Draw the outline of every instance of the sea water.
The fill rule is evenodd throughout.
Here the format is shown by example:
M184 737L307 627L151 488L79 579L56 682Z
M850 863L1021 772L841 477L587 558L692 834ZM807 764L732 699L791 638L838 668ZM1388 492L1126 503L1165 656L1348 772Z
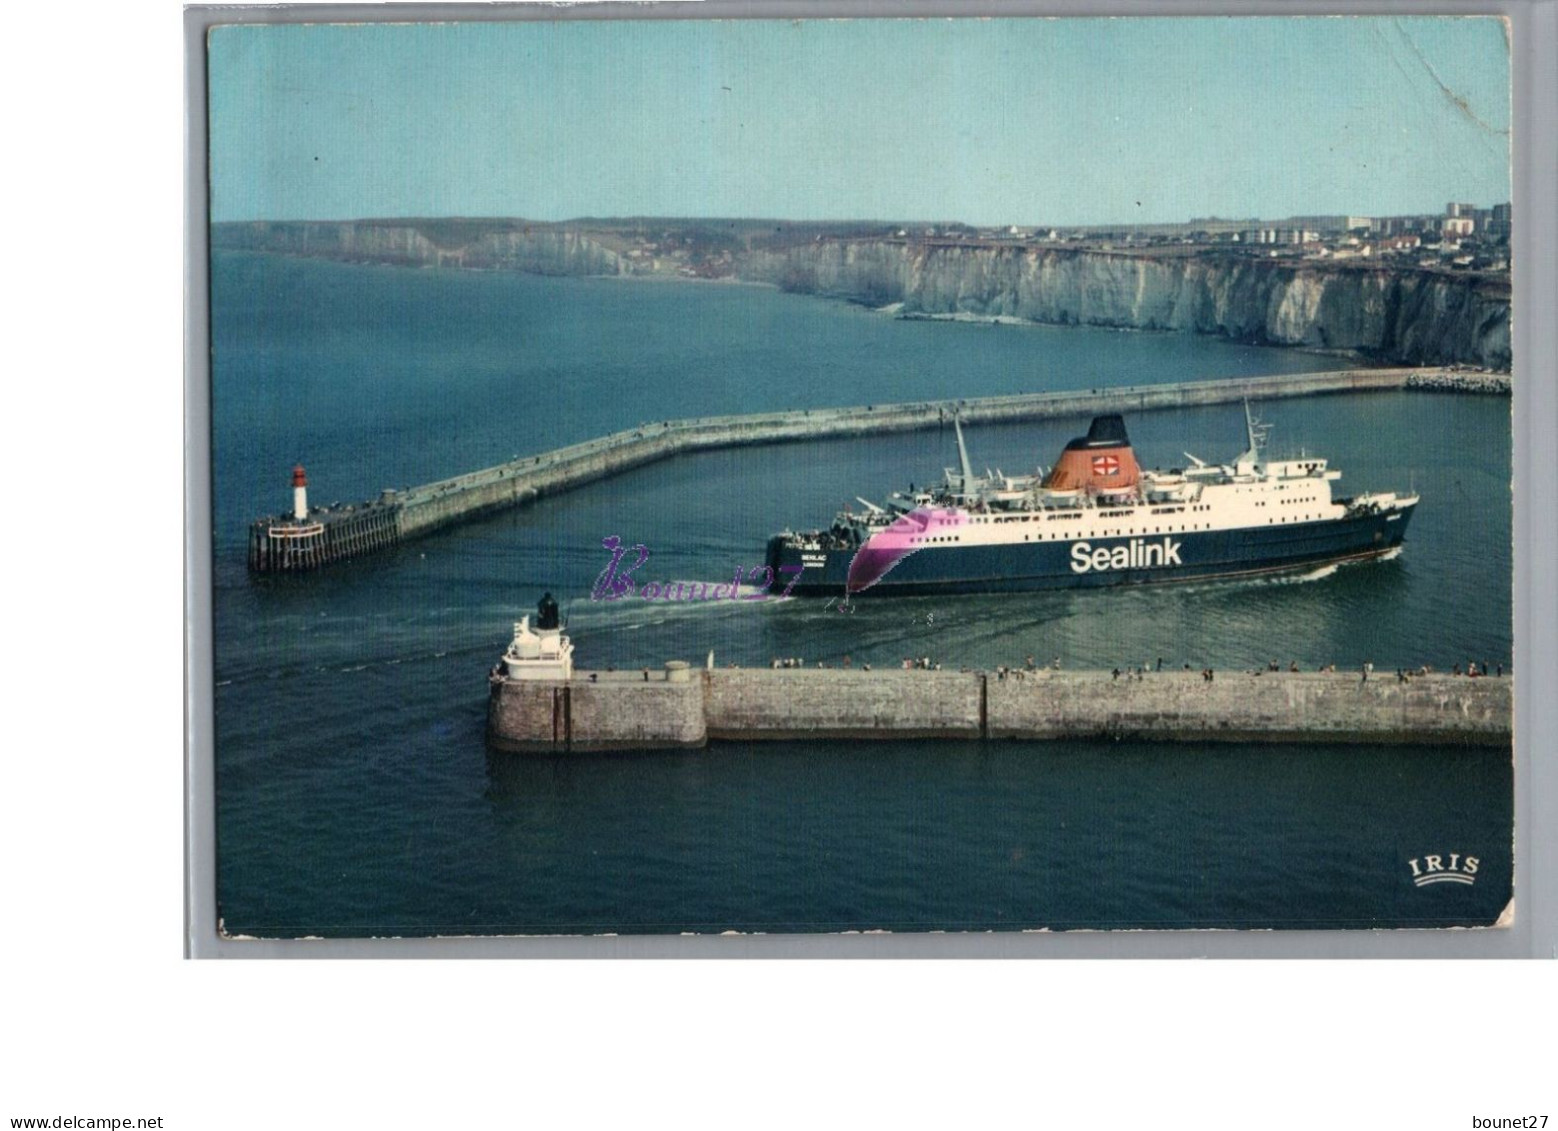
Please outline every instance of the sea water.
M1273 425L1272 453L1323 455L1345 474L1338 491L1415 488L1423 498L1398 558L1288 579L1091 592L860 601L850 613L825 599L690 602L590 600L611 536L649 548L644 579L720 583L762 561L765 538L783 527L825 527L840 506L937 479L957 454L948 430L742 449L680 457L309 576L250 578L244 565L246 522L287 507L292 463L307 465L313 502L352 501L641 423L695 415L975 396L1339 368L1341 359L1188 335L905 321L850 305L751 287L398 269L220 252L213 261L213 420L219 913L228 932L271 936L1192 926L1364 927L1490 923L1511 893L1512 780L1508 749L1187 743L720 743L701 751L530 758L485 751L486 671L544 590L561 601L582 667L658 665L668 659L764 667L777 657L889 667L922 655L951 668L1059 662L1069 668L1214 666L1223 680L1269 665L1411 667L1511 663L1510 423L1507 399L1398 393L1273 401L1255 410ZM1227 459L1243 446L1242 410L1232 405L1126 416L1143 466ZM968 428L975 467L1029 474L1088 424L1083 420ZM1410 860L1451 852L1479 858L1476 883L1413 886Z

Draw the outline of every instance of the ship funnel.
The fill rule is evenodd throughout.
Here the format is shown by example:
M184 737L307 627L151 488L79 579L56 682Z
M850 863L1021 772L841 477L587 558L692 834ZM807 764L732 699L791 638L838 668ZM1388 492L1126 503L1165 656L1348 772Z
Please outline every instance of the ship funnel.
M1059 459L1042 483L1043 487L1058 490L1087 490L1097 492L1123 491L1135 487L1140 479L1140 470L1133 453L1123 418L1116 413L1094 418L1086 436L1075 438L1067 444Z

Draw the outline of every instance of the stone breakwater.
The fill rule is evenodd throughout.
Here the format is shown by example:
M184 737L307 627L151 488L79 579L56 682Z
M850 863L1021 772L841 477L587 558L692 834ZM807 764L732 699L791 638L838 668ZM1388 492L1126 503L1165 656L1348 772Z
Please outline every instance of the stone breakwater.
M398 492L388 492L377 501L309 515L320 531L303 539L288 532L286 519L263 518L250 523L249 568L259 573L307 570L377 551L462 521L561 492L679 454L760 444L798 442L930 429L945 425L955 414L968 424L1075 418L1106 413L1125 413L1324 394L1394 391L1413 387L1412 380L1481 377L1415 368L1359 369L927 402L872 405L661 421ZM1507 382L1460 386L1455 391L1508 393Z
M1385 363L1440 365L1459 363L1504 370L1510 367L1510 289L1507 279L1396 265L1262 259L1228 255L1176 255L1051 247L970 245L953 242L879 239L823 241L774 252L753 253L739 265L742 278L880 307L898 304L904 316L965 315L1056 324L1212 333L1251 343L1356 351Z
M1512 394L1511 375L1495 373L1467 373L1450 370L1442 371L1413 373L1405 380L1404 389L1434 392L1486 394L1508 396Z
M571 681L498 681L490 691L487 740L496 751L556 753L705 746L710 740L917 739L1272 741L1441 744L1507 748L1511 738L1513 679L1430 674L1401 681L1394 674L1326 673L1218 673L1209 681L1198 672L1150 672L1135 680L1116 681L1108 671L969 672L754 669L689 670L680 664L663 671L575 673Z

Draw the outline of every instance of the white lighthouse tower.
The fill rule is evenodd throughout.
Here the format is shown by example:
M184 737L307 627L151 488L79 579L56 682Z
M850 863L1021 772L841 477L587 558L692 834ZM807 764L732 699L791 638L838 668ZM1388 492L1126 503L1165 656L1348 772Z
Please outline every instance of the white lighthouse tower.
M300 522L306 521L308 515L306 474L302 464L297 464L293 470L294 518Z

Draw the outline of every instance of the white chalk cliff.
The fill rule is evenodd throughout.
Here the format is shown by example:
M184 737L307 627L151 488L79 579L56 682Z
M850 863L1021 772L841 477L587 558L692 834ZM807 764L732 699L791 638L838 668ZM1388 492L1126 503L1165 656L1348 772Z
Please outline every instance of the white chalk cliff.
M742 277L798 291L833 296L874 305L901 304L906 315L964 314L985 317L1011 317L1046 323L1214 333L1254 343L1353 350L1387 361L1410 364L1470 363L1505 370L1510 360L1510 306L1507 286L1471 275L1390 265L1209 256L1162 255L1022 247L963 247L894 241L823 241L777 253L755 252L741 263Z

